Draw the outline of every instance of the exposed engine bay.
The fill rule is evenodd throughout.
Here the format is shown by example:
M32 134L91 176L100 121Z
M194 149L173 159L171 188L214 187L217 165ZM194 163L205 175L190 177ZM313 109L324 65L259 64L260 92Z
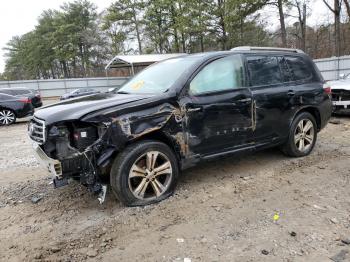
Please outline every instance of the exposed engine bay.
M47 132L45 142L41 147L47 156L52 159L58 160L60 164L59 176L56 172L53 182L55 187L65 186L70 178L77 180L82 184L88 187L91 191L105 195L106 187L104 184L103 175L108 174L108 168L103 168L103 165L97 166L96 162L100 146L96 151L95 143L101 141L98 139L104 135L107 127L104 125L94 125L76 121L57 125L51 126Z

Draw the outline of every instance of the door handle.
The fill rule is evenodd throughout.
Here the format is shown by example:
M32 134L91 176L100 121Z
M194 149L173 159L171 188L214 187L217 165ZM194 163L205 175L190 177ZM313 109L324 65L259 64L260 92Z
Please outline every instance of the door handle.
M295 94L296 93L292 90L289 90L287 93L288 96L294 96Z
M251 102L252 100L252 98L243 98L245 99L236 100L239 102L243 102L243 103L247 102Z
M200 107L196 107L198 108L187 108L186 111L189 112L197 112L202 110L202 108Z

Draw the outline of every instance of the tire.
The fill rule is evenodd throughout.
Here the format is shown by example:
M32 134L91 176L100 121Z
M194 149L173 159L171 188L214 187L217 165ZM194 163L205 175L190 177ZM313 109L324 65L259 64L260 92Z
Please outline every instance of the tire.
M302 157L310 154L314 148L317 138L317 125L314 117L310 113L306 112L302 112L296 116L292 123L289 133L288 139L286 143L282 147L282 151L287 155L293 157Z
M150 140L146 140L131 145L125 148L115 159L111 169L110 178L110 182L112 190L116 197L126 206L142 206L156 203L172 195L174 191L178 179L179 169L177 160L173 152L166 144L159 142Z
M4 126L14 124L16 121L16 117L15 112L9 109L3 109L5 108L1 109L0 110L0 126Z

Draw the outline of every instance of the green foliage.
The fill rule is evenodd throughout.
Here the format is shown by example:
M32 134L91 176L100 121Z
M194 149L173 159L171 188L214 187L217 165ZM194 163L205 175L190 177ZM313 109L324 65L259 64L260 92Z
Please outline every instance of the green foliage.
M38 21L38 24L34 30L22 36L14 37L7 45L5 49L7 58L5 70L5 74L8 79L30 79L72 77L81 77L90 75L91 68L95 66L101 66L104 62L99 47L106 45L101 32L98 27L96 7L86 0L78 0L71 3L64 4L59 11L50 10L44 11Z
M6 49L7 58L5 71L1 78L6 79L32 79L53 78L99 76L103 75L103 67L111 57L117 54L185 52L190 53L214 50L226 50L238 45L250 45L271 44L271 37L259 22L257 12L267 4L267 0L120 0L116 1L104 12L98 14L94 5L87 0L76 0L72 2L63 4L59 10L47 10L42 13L34 30L24 35L14 37L8 43Z

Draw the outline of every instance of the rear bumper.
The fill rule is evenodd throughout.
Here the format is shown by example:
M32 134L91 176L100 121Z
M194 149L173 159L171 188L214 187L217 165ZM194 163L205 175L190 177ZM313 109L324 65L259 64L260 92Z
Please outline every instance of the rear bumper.
M33 103L33 106L36 108L41 107L43 104L41 101L39 102Z
M22 109L16 111L17 118L22 118L33 115L34 113L34 108L31 103L26 103L28 104L24 104Z
M323 129L328 123L331 117L332 113L332 103L330 98L328 97L321 105L318 109L319 109L321 121L319 130Z
M35 154L36 159L40 162L41 165L49 171L54 177L54 178L61 179L62 177L62 166L60 161L53 159L47 156L45 152L42 149L37 143L33 143L33 147Z

